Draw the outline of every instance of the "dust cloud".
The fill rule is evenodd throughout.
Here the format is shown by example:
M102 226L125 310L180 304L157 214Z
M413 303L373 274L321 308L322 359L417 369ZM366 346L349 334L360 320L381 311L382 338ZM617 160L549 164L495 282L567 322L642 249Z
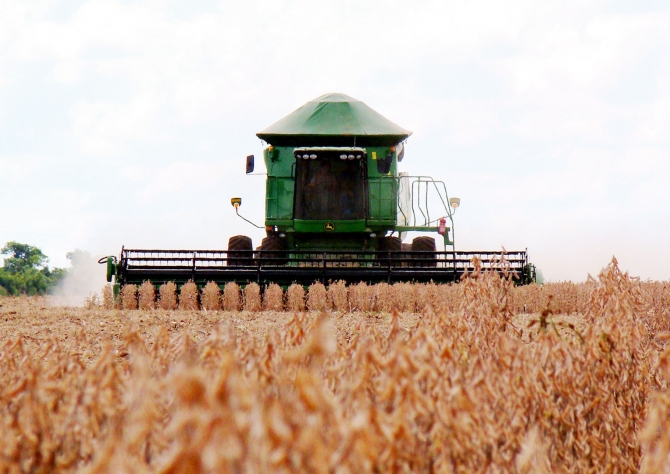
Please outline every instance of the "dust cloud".
M51 304L55 306L85 306L95 298L96 300L100 298L99 294L106 281L106 265L98 264L98 259L93 257L89 252L77 249L67 254L67 256L71 263L71 268L68 269L66 277L58 284L52 295L49 299Z

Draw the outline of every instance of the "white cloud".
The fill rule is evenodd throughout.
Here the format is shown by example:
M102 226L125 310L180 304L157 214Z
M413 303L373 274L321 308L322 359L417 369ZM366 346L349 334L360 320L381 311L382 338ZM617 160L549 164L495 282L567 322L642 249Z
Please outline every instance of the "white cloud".
M77 102L70 111L70 115L73 121L73 131L80 144L83 153L111 156L118 153L129 140L136 138L150 139L154 140L159 137L158 133L155 129L157 116L161 108L160 99L150 94L138 94L131 101L124 103L105 101L90 102L85 100Z
M58 62L51 72L46 77L47 80L52 80L54 81L72 85L80 81L84 67L82 61L78 60L63 60Z
M0 156L0 175L5 186L9 184L18 184L27 181L37 170L39 162L37 158L32 156L22 156L18 157L14 156L8 157L4 157Z
M136 193L143 203L149 203L156 200L160 200L162 196L173 193L178 194L187 194L189 190L196 189L200 190L204 187L211 188L219 182L226 173L226 167L224 162L208 163L193 161L177 162L152 170L147 169L133 172L136 176L141 176L145 179L144 186ZM123 173L128 175L132 172L128 171Z

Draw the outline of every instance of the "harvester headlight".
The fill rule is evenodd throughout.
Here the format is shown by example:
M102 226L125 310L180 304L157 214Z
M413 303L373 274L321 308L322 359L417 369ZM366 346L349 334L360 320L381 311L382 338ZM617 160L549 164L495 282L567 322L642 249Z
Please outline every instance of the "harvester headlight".
M353 160L355 158L354 155L348 155L348 157L346 157L350 160Z
M356 159L360 160L362 157L361 155L356 155Z
M303 159L309 159L309 155L307 154L305 154L301 157L303 157Z
M342 154L341 156L340 154L340 158L341 160L345 160L347 159L347 155L346 154Z
M317 158L317 155L315 154L311 154L310 156L310 160L311 159L313 160Z

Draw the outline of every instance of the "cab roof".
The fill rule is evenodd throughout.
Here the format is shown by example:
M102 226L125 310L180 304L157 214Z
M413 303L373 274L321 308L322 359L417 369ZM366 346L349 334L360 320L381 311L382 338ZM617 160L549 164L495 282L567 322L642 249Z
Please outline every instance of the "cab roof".
M363 102L341 93L328 93L310 101L257 134L259 138L272 145L283 146L392 146L408 138L413 133L392 122L371 108Z

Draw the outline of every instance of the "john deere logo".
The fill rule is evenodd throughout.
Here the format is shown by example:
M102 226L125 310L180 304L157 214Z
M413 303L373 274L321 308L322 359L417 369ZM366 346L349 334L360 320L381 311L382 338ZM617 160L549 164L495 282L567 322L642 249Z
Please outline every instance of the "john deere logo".
M335 227L333 223L331 222L327 222L324 227L325 231L334 231L335 229Z

